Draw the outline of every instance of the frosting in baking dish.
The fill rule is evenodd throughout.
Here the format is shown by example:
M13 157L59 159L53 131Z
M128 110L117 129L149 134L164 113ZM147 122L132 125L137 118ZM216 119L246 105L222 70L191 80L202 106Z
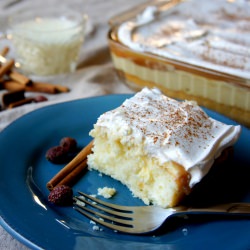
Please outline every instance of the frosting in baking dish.
M214 0L208 1L192 0L190 1L179 1L180 3L163 11L154 6L149 6L135 18L121 24L118 29L118 39L125 45L136 51L142 52L146 52L187 63L196 66L200 66L205 68L248 79L250 79L250 39L249 35L250 29L250 1L244 0Z

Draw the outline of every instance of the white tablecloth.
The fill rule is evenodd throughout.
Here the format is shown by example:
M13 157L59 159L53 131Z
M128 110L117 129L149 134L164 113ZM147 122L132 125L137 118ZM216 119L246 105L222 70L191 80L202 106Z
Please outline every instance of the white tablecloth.
M29 112L45 105L49 105L54 103L97 95L104 95L112 93L131 93L132 91L118 79L114 70L110 57L107 40L107 35L109 27L108 22L109 18L125 10L129 9L133 6L146 1L140 0L109 0L105 1L99 0L57 0L53 1L55 5L69 4L75 8L83 12L87 12L89 18L89 22L87 36L82 48L79 63L79 67L75 73L62 76L48 77L44 80L48 82L56 83L68 86L72 90L68 93L55 95L47 95L49 101L43 103L29 104L10 110L0 111L0 131L16 119ZM17 2L14 0L0 0L0 34L6 26L7 18L17 9L24 6L28 6L43 2L46 6L46 1L51 3L51 0L21 0L17 3L8 5L8 3ZM0 226L0 250L11 249L28 249L16 240ZM0 41L0 49L4 45L5 41ZM4 92L1 90L0 95ZM1 207L5 204L0 204Z

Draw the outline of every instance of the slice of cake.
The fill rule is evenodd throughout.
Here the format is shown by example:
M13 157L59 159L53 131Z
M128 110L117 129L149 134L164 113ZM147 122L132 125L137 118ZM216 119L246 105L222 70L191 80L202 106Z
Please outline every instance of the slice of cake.
M121 106L100 116L98 120L90 134L94 139L93 154L88 155L88 161L89 169L95 169L120 181L130 189L134 196L143 200L145 204L152 204L163 207L171 207L177 205L183 197L190 193L193 186L197 183L206 175L216 159L220 156L223 151L234 144L238 138L241 130L240 126L226 125L209 117L196 103L189 101L179 102L164 95L157 89L152 89L144 88L143 90L124 102Z

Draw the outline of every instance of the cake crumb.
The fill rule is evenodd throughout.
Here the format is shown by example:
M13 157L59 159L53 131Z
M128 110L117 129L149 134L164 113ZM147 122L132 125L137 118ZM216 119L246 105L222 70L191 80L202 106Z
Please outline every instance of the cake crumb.
M98 195L100 195L104 197L105 198L110 198L115 195L116 191L116 189L114 188L104 187L102 188L98 188Z
M96 225L95 225L91 228L95 231L103 231L103 229Z
M90 224L92 224L96 225L96 222L92 220L90 220Z
M86 206L86 203L84 201L80 200L76 200L76 204L82 206ZM83 196L80 196L78 197L82 199L85 200L85 197Z
M96 225L96 222L92 220L90 220L90 224L92 224L93 225L92 230L95 231L103 231L103 228L99 227L101 226ZM100 219L100 218L99 217L99 219Z

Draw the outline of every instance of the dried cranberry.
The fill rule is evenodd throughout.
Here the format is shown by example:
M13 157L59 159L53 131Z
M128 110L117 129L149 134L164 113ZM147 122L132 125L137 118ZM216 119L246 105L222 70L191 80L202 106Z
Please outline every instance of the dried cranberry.
M58 185L60 186L56 186L50 193L48 197L48 200L52 203L56 205L64 206L71 205L73 201L73 191L71 187L64 185Z
M47 97L40 95L38 96L37 96L33 98L35 102L43 102L48 100Z
M77 146L77 141L73 138L69 137L66 137L62 138L60 142L60 146L63 147L66 152L72 152L76 150Z
M54 163L65 163L67 160L67 152L65 152L65 149L61 146L55 146L48 149L48 151L46 153L46 159Z

